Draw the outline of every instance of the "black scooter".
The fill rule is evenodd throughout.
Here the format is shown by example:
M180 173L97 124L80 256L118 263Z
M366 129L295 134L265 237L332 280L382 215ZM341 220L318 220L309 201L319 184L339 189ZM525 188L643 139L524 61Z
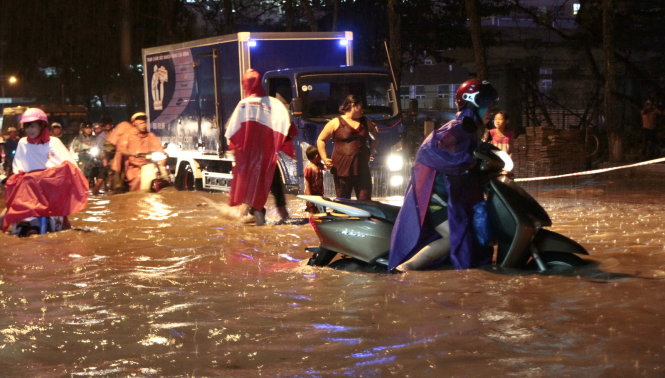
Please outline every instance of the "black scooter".
M482 143L474 154L478 160L488 204L488 214L494 238L498 247L495 265L500 268L537 270L541 272L567 270L587 263L576 254L589 255L584 247L567 237L546 229L553 224L547 213L538 202L504 173L512 170L513 163L509 156L490 144ZM312 256L307 263L313 266L329 266L336 269L387 272L391 232L400 208L375 201L361 201L345 199L329 199L318 196L299 195L298 197L329 209L324 213L315 214L309 220L320 241L319 247L305 248Z

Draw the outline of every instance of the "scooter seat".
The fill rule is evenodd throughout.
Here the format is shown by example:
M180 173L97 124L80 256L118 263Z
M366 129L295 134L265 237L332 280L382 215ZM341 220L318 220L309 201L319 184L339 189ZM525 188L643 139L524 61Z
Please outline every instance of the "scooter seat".
M364 200L354 200L341 198L337 198L332 201L362 209L370 213L372 217L380 219L393 224L395 223L400 207L383 203L378 201Z

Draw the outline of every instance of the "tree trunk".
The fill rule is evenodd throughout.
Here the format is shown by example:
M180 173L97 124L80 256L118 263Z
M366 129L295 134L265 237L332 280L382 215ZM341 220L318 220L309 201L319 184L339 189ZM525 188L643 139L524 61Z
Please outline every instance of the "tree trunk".
M121 19L119 24L120 42L120 57L122 69L128 70L131 64L132 41L131 8L130 0L123 0L122 4Z
M330 4L331 2L333 7L332 14L331 32L332 31L336 31L337 26L337 22L339 10L339 0L330 0Z
M487 79L488 73L485 51L481 36L481 32L480 15L478 11L478 0L465 0L465 5L467 16L469 20L469 26L472 42L474 54L476 74L476 77L481 80Z
M603 42L603 52L605 81L604 90L604 104L606 128L608 132L609 154L609 162L620 162L623 158L623 150L621 144L621 132L618 127L617 116L617 108L614 94L616 91L616 63L614 51L613 5L614 0L603 0L602 4Z
M228 34L233 32L235 28L234 25L232 0L224 0L223 4L224 14L224 24L223 31L224 29L224 34Z
M120 27L120 51L121 77L124 77L127 82L131 82L131 76L130 67L132 64L132 31L133 27L132 22L132 6L130 0L123 0L121 8L121 18L119 23ZM129 114L133 113L136 108L136 103L131 86L127 85L122 87L121 91L123 95L123 101L126 103Z
M401 40L401 19L399 13L396 8L396 0L388 0L387 9L387 13L389 29L389 46L388 57L392 64L393 73L395 77L395 82L397 94L396 94L399 98L399 93L401 78L402 59Z
M304 12L307 20L310 27L310 31L314 32L318 31L318 26L310 3L309 0L302 0L300 1L304 9Z
M285 0L284 5L285 28L286 31L289 32L293 31L294 21L295 17L294 15L294 11L293 0Z

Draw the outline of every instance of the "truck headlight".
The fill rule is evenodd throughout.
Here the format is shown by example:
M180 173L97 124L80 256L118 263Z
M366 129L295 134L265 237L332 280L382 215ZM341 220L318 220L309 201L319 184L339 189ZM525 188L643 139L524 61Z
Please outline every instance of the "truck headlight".
M404 160L402 156L397 154L392 154L387 157L386 161L386 165L389 171L398 171L402 170L404 164Z
M399 175L395 175L390 177L389 184L392 187L398 187L404 184L404 180L403 176Z

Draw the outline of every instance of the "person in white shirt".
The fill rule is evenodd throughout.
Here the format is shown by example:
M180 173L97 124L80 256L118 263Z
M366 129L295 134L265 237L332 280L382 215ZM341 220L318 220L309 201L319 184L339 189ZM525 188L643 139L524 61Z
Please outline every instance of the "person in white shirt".
M26 136L19 140L13 163L14 174L7 181L5 187L5 211L2 217L2 230L6 231L11 225L13 233L23 236L50 231L58 231L71 228L67 216L85 208L88 195L88 182L76 165L73 156L58 138L50 136L47 116L40 108L28 108L22 116L21 121Z
M21 171L25 172L29 172L58 166L65 161L70 161L76 165L76 163L70 152L58 138L51 138L46 115L40 108L29 108L24 113L21 120L26 136L19 140L13 162L13 172L17 173Z

